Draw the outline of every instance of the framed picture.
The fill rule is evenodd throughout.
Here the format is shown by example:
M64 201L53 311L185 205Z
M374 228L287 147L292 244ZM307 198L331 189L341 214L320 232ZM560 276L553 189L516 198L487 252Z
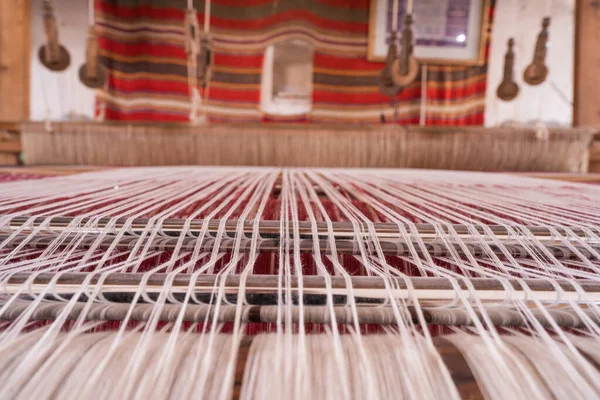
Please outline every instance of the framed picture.
M490 0L413 0L413 30L415 38L414 56L421 62L427 64L480 65L485 62L485 49L488 31L488 22ZM398 1L398 37L400 39L408 0L371 0L369 31L368 60L373 61L384 61L387 54L389 38L392 27L393 2Z

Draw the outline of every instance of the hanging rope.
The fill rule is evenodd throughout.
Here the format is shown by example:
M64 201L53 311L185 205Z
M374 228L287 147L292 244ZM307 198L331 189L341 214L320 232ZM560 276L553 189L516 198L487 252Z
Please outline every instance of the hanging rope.
M537 85L546 82L548 71L545 61L549 44L549 34L548 29L550 24L551 0L546 0L546 5L545 16L542 21L542 29L538 35L536 45L533 62L526 69L524 73L524 80L531 85ZM548 88L548 84L543 84L538 90L538 112L536 124L536 136L538 140L545 141L549 141L549 131L546 125L542 120L543 106L545 99L544 92L548 91L541 88Z
M210 86L212 75L213 53L211 48L210 35L211 0L205 0L204 23L204 35L200 42L200 53L198 57L198 78L200 81L203 92L201 99L201 105L203 112L203 116L206 121L207 110L204 106L205 102L208 100L210 91Z
M99 50L95 20L95 0L88 0L88 15L89 27L86 45L85 62L79 69L79 80L87 87L93 89L103 88L106 78L106 74L99 60L98 54Z
M520 96L517 100L512 103L514 104L513 111L513 126L522 126L521 117L521 110L525 108L523 104L524 100L524 96ZM519 29L515 44L516 48L516 54L521 55L525 54L525 48L523 44L525 40L525 33L523 29ZM524 7L517 7L516 10L515 20L518 21L524 20L526 11ZM521 70L525 62L522 57L515 57L515 70Z
M106 116L106 112L107 104L105 96L108 93L109 81L110 80L106 79L102 90L98 90L96 96L97 107L97 111L95 114L95 121L101 122L105 120Z
M379 81L379 91L382 95L391 97L393 103L393 98L398 94L401 88L396 85L392 77L392 73L391 72L394 62L398 55L397 42L397 37L398 5L399 0L394 0L392 10L392 27L389 42L385 65L380 74ZM385 117L383 109L380 116L381 123L385 123Z
M203 95L201 99L201 104L203 116L204 120L207 121L207 118L208 110L205 106L205 102L209 99L210 92L211 76L210 69L208 69L206 79L205 78L206 85L203 89Z
M190 95L190 110L189 119L192 124L197 124L199 121L199 116L201 100L197 82L197 65L199 50L199 29L196 10L194 9L192 0L188 0L185 22L185 48L187 56L188 78L188 84Z
M211 4L211 0L205 0L204 21L204 35L208 35L210 31L210 24Z
M425 63L421 67L421 92L420 115L420 126L426 126L427 91L427 79L428 67Z
M88 34L86 44L85 59L85 63L80 66L78 73L79 79L83 85L91 89L97 89L95 95L94 118L97 121L103 121L105 117L106 109L105 100L103 94L108 92L108 82L106 70L100 62L99 57L99 47L96 28L95 17L95 0L88 0Z
M44 105L44 128L45 132L50 133L54 130L52 124L52 112L49 103L48 99L47 88L42 79L42 98Z
M393 1L392 12L392 32L397 32L398 28L398 16L399 4L399 0L395 0Z
M196 10L193 7L193 0L188 0L187 5L186 20L185 24L186 30L185 42L186 52L188 56L188 83L190 94L190 121L195 124L199 123L207 115L207 110L203 107L205 101L208 97L211 77L212 52L210 48L209 31L210 33L210 17L211 5L210 0L205 1L203 36L200 38L200 33ZM199 86L202 90L201 94Z

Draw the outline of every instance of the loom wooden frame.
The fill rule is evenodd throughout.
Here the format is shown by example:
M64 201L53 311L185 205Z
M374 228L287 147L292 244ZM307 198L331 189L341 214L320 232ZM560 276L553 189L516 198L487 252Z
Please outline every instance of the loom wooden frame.
M534 128L499 128L436 126L417 127L386 124L364 124L351 126L320 124L212 124L200 125L180 124L67 122L53 124L50 132L43 122L27 122L22 124L21 134L26 165L112 165L125 166L148 165L222 165L356 168L422 168L491 171L586 172L589 162L589 147L597 130L588 128L570 129L551 129L548 140L538 139Z

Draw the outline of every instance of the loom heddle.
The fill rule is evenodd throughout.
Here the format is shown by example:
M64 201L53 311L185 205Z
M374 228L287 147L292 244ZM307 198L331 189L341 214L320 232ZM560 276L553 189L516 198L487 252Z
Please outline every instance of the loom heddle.
M598 186L497 174L408 170L285 169L270 168L166 167L118 169L0 183L0 350L0 397L129 398L266 398L275 393L285 397L352 398L448 398L499 399L507 396L545 398L595 397L600 394L600 310ZM78 371L87 371L83 382Z

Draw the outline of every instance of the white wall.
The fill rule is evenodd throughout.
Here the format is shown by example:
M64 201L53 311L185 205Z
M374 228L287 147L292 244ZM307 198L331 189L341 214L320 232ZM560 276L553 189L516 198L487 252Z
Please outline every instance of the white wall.
M574 44L574 0L497 0L496 5L488 72L488 83L486 97L485 122L486 126L494 126L511 121L525 124L540 120L549 125L571 126L572 122L573 80ZM550 14L551 18L549 46L545 60L550 72L545 82L537 86L529 86L523 80L522 75L524 70L532 61L537 36L541 28L541 21L546 14ZM504 102L496 97L496 90L502 78L507 39L511 37L515 38L515 80L520 88L519 96L510 102Z
M41 0L32 0L32 33L30 119L35 120L43 120L47 118L54 120L66 120L74 116L93 118L95 93L81 84L78 78L79 67L84 63L85 48L88 25L88 2L84 0L54 0L55 11L59 30L59 40L69 51L71 58L71 65L64 72L52 72L46 69L39 61L37 53L39 48L45 41Z

